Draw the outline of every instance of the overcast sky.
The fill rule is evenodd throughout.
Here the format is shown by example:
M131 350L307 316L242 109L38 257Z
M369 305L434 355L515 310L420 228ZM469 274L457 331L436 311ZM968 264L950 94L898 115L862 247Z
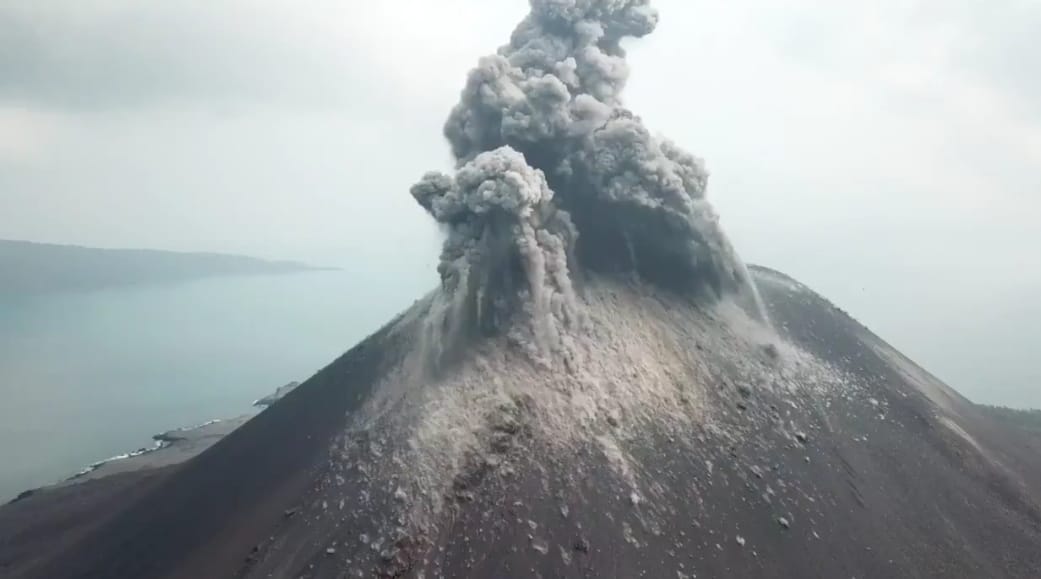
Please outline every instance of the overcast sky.
M1040 0L883 0L865 3L819 0L724 2L701 0L656 0L663 21L656 34L631 46L632 77L626 101L655 130L705 159L711 172L710 195L744 259L782 269L818 290L966 394L990 402L1041 406L1041 301L1041 7ZM434 283L439 234L407 190L426 170L450 168L450 158L440 129L471 65L504 42L527 8L525 0L181 0L175 3L128 0L29 0L0 3L0 238L110 246L223 251L347 266L377 283L415 285L417 295Z

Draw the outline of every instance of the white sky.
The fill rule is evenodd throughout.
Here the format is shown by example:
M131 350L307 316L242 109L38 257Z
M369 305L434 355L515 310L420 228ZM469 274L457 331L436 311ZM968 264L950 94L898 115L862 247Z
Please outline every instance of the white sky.
M1035 361L1041 342L1041 151L1041 0L882 0L864 3L817 0L728 2L656 0L663 21L655 35L631 45L632 78L626 101L650 126L705 159L711 172L710 195L745 260L781 269L814 287L962 391L981 401L1041 406L1041 371ZM105 246L227 251L347 266L382 284L415 284L417 295L434 283L439 234L407 192L424 171L450 167L440 129L471 65L501 44L526 10L525 0L309 0L186 0L162 3L131 0L38 0L0 4L0 237Z

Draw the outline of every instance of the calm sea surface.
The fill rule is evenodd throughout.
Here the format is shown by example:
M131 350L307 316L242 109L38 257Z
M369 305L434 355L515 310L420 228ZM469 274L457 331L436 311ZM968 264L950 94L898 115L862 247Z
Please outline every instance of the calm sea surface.
M66 478L90 463L151 444L151 434L248 412L251 403L289 381L306 379L413 302L424 288L379 285L344 272L310 272L291 275L219 278L181 284L132 288L14 300L0 297L0 503L23 490Z

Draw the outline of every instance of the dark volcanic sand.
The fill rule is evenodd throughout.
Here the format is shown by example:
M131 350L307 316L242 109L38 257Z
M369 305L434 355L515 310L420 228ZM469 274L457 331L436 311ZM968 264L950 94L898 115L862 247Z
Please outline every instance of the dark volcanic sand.
M380 434L361 431L344 438L348 416L368 400L377 381L407 348L408 334L381 331L204 453L182 465L114 476L45 492L0 509L0 575L7 577L339 577L400 576L451 577L1039 577L1041 568L1041 437L997 423L815 294L774 272L755 270L774 325L795 344L856 378L863 387L854 395L818 399L806 393L737 388L724 371L706 395L723 431L743 432L742 437L720 438L712 430L650 430L626 446L641 484L633 491L596 446L576 447L568 457L540 448L522 414L494 456L510 465L509 476L488 467L463 467L444 499L444 507L427 527L405 529L394 481L369 468ZM333 444L345 446L343 465L329 458Z

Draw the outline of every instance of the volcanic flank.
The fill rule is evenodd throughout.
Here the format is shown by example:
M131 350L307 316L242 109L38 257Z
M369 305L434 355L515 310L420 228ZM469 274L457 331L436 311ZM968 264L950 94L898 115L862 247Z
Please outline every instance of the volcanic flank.
M646 0L531 0L531 11L498 54L480 60L444 130L458 164L454 175L428 174L411 190L414 197L445 229L440 288L204 454L152 477L129 493L103 493L45 549L0 562L10 576L43 577L818 577L1037 577L1041 561L1041 440L1003 427L810 290L776 271L743 267L705 198L707 174L698 159L651 134L619 100L627 75L622 39L650 34L658 19Z

